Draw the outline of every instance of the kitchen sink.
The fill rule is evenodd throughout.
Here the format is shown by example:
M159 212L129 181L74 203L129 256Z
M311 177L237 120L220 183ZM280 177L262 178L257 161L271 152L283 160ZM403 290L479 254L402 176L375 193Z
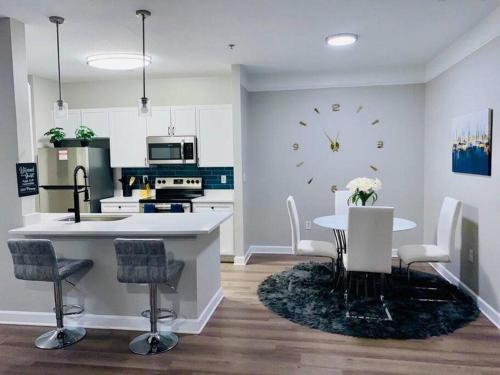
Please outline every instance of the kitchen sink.
M125 219L131 216L129 215L98 215L86 216L82 215L80 218L81 222L89 221L92 222L103 221L107 222L112 221L117 221ZM58 221L74 222L74 216L73 216L62 219Z

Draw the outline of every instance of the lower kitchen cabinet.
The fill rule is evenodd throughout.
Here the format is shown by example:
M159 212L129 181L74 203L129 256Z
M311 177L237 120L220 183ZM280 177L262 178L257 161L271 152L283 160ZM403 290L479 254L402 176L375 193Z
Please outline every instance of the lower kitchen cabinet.
M103 203L102 201L101 206L101 212L104 213L139 213L140 211L140 204L138 203L121 202L111 203Z
M220 234L221 256L234 256L234 229L233 216L220 225ZM196 214L196 212L228 212L233 213L233 203L205 203L193 203L193 210Z

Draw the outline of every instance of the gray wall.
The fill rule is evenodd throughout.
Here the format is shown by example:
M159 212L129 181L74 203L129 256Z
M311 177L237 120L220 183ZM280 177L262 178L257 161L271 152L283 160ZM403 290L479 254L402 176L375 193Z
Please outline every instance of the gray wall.
M453 261L447 268L469 286L498 311L500 307L500 257L498 233L500 226L500 148L500 133L497 128L500 105L500 77L499 72L500 50L500 39L497 38L426 85L425 180L425 241L434 241L438 214L443 198L448 195L463 201L464 205L461 235L462 239L452 257ZM452 119L457 116L489 108L494 110L492 166L492 176L488 177L451 173L451 162ZM474 250L474 263L468 260L469 249Z
M1 176L0 183L0 204L2 211L0 218L0 262L1 266L0 273L0 311L5 309L5 302L9 297L9 292L14 285L22 285L22 283L15 279L13 273L12 260L6 244L9 230L22 224L21 211L21 199L17 197L15 165L18 160L18 129L20 129L19 135L26 134L23 129L29 128L29 116L24 25L16 21L5 18L0 18L0 148L1 152L0 165Z
M215 76L213 77L153 78L147 78L147 95L151 100L153 106L170 105L195 105L227 104L231 103L231 76ZM91 108L136 106L139 98L142 94L142 80L117 80L75 83L67 83L63 85L63 99L68 102L70 108Z
M423 194L424 85L405 85L401 86L387 86L250 93L250 124L248 128L248 166L246 171L248 208L246 224L249 244L263 246L290 246L291 238L285 200L288 195L294 195L298 207L303 238L333 240L331 232L313 225L311 231L305 231L305 221L324 215L332 214L334 196L330 190L333 183L341 189L353 178L361 176L378 177L385 183L378 203L395 207L397 216L408 218L418 223L418 229L395 235L395 245L422 240ZM329 147L329 142L323 133L323 128L333 136L340 134L341 152L333 153ZM331 112L332 103L338 103L342 106L340 112ZM377 140L383 140L386 146L382 149L376 149ZM301 145L299 151L292 151L292 145L295 141ZM379 168L378 173L370 170L370 163ZM308 127L300 126L298 121L306 121ZM377 126L370 125L376 119L381 120ZM314 107L320 108L320 116L313 111ZM356 111L361 104L363 108L358 115ZM313 181L309 186L306 181L312 177ZM295 165L304 160L300 168Z
M29 76L32 94L32 106L33 122L35 130L34 138L36 142L36 148L43 147L43 143L37 141L43 137L44 129L50 129L53 125L53 117L51 111L54 103L58 96L58 87L57 82L36 76Z

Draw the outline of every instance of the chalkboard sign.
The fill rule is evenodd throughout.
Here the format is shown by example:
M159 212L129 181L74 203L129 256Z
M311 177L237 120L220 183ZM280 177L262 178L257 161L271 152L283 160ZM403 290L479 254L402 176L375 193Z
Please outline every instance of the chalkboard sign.
M39 193L38 187L38 183L37 168L36 163L17 163L16 166L17 178L18 192L18 196L21 197L36 195Z

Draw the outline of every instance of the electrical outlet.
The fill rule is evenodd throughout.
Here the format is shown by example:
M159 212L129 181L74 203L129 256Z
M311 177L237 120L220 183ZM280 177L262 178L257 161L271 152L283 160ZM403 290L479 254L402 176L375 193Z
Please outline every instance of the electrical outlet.
M474 251L473 249L469 249L468 256L468 258L469 262L474 263Z
M311 230L311 221L307 220L305 223L305 229L307 230Z
M222 184L226 184L227 182L227 180L226 175L221 175L221 182Z

